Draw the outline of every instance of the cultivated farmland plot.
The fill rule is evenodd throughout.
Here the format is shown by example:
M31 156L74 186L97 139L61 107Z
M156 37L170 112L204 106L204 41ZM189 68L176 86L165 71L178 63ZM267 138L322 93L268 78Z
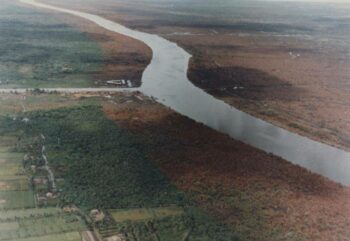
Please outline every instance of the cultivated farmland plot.
M122 210L109 210L109 212L115 220L116 222L135 221L149 220L153 219L157 219L169 216L173 216L182 215L184 212L183 208L177 207L163 207L159 208L144 208L138 209Z
M75 100L70 97L60 97L56 94L43 94L26 97L26 112L12 110L10 119L8 109L4 113L0 108L0 135L5 136L15 136L15 141L0 153L4 161L0 173L0 179L3 183L0 192L1 207L0 212L1 233L0 240L45 240L76 241L81 239L79 233L88 229L86 223L95 227L103 238L127 233L131 240L153 241L157 240L168 241L179 241L191 231L190 240L196 240L209 235L202 230L210 230L219 228L218 224L211 220L200 211L196 213L188 210L192 203L171 185L158 169L150 162L142 151L151 148L144 144L140 149L141 142L129 132L117 126L105 116L100 105L102 99L96 98ZM58 193L51 192L51 181L48 181L48 174L41 161L41 153L44 139L40 136L45 136L45 147L48 163L54 172ZM108 218L95 225L85 216L94 208L111 211L112 215L108 214ZM73 213L64 215L58 208L34 208L44 206L58 206L68 204L64 211L79 212L79 216ZM221 235L232 236L229 229L220 229ZM189 223L192 216L197 226L192 231ZM44 100L48 100L42 110L36 110L40 104ZM158 207L162 208L147 208L131 209L137 207ZM28 123L23 122L24 117L28 119ZM27 181L34 185L25 185ZM16 153L11 151L20 151L24 153ZM67 103L74 105L68 108ZM207 221L201 223L199 219ZM186 211L181 207L186 207Z
M168 241L174 241L181 240L184 235L189 229L184 223L184 208L174 206L172 207L148 208L130 209L110 210L106 211L107 218L104 221L96 223L99 235L104 238L122 233L123 234L127 233L127 237L131 240L148 240L152 241L157 240Z
M57 210L52 210L52 209L47 212L42 212L41 215L33 209L25 213L21 213L27 215L23 218L16 217L15 221L4 222L0 222L0 240L10 240L33 237L37 238L42 236L53 235L52 239L58 234L73 233L85 230L85 226L81 220L75 216L71 214L57 214ZM32 217L28 219L28 214L33 211ZM72 237L77 237L76 235L72 235ZM74 239L67 239L70 240L76 240Z
M33 191L0 191L0 210L3 209L8 209L29 208L34 208L35 206L34 199L34 195Z
M16 219L28 219L44 217L54 216L58 215L62 213L62 210L59 208L51 207L49 208L44 208L24 209L4 210L0 211L0 222L13 221Z
M33 192L29 189L28 178L25 174L24 170L22 166L22 161L24 154L16 152L7 152L3 150L6 148L10 148L10 142L12 145L15 137L9 136L2 136L0 140L2 144L7 140L9 141L8 146L4 148L4 143L2 146L2 152L0 152L0 209L32 208L35 206Z
M39 237L36 237L22 238L11 240L14 241L81 241L81 237L79 232L68 232L70 233L57 234L47 235Z
M2 181L0 179L0 191L28 191L29 189L29 184L27 179L25 178L21 178L23 179L17 179Z
M0 166L3 163L12 163L17 164L21 162L23 158L24 154L25 153L11 152L0 152Z
M7 180L16 179L20 179L24 177L24 173L23 168L21 168L18 164L10 163L2 163L4 164L0 164L1 169L0 170L0 180Z

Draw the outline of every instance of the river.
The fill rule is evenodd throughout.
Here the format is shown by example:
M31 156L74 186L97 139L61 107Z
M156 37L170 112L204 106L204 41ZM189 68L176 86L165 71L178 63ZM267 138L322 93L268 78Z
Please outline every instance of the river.
M350 153L342 150L307 138L280 128L243 112L215 98L193 85L187 78L187 72L190 55L177 45L159 36L141 32L129 29L119 24L95 15L66 9L36 2L35 0L21 0L21 2L44 8L71 14L91 21L108 30L122 34L141 41L150 47L153 53L151 62L144 71L142 78L142 85L138 90L149 96L155 97L157 101L169 107L179 113L219 131L225 133L238 140L270 153L274 154L337 182L350 186Z

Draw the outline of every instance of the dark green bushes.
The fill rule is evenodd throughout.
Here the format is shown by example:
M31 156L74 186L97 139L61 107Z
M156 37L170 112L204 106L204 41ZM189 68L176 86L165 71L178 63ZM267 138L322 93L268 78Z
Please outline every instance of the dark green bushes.
M113 224L102 223L100 229L111 233L116 228L120 231L124 231L145 239L157 233L166 241L176 240L182 235L189 241L203 241L207 240L228 241L238 240L232 231L226 225L221 225L199 209L182 193L178 191L160 171L145 156L145 150L149 145L143 143L128 132L120 128L113 122L105 117L99 106L90 105L70 108L64 108L47 111L40 111L25 113L15 119L6 117L0 117L0 134L12 132L18 135L18 150L28 152L33 156L40 156L40 147L44 143L49 163L56 177L64 177L64 182L60 184L60 205L74 204L86 211L96 208L103 209L109 209L168 206L173 204L185 207L185 215L151 220L151 224L134 222ZM30 121L24 122L24 117Z
M119 208L128 207L159 206L173 204L184 204L184 197L169 183L167 179L145 156L142 149L133 136L117 127L114 123L106 118L100 108L95 106L86 106L88 107L68 108L42 112L40 111L28 114L30 120L27 124L21 123L27 136L43 134L50 164L54 169L63 166L65 171L57 174L63 176L65 183L61 196L63 203L73 203L88 208Z

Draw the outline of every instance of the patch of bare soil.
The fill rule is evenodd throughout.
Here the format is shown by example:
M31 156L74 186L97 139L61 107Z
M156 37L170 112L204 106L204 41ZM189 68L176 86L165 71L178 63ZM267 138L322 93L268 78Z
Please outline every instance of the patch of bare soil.
M320 241L339 240L349 240L350 190L298 166L293 165L280 158L267 154L212 130L151 101L143 102L133 98L131 102L127 100L104 104L104 109L108 116L121 126L130 130L144 142L149 144L149 156L169 177L176 186L190 195L203 208L223 223L230 224L235 231L245 240L289 240L316 240Z
M8 183L0 181L0 191L3 191L6 190L4 191L8 190L9 186Z

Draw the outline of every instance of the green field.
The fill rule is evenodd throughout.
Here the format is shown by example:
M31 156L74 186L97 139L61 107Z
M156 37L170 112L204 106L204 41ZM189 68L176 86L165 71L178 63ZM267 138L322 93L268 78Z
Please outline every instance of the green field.
M35 208L35 191L30 184L30 172L24 169L22 162L24 155L22 152L15 152L18 141L18 133L10 130L5 127L1 130L9 135L2 135L0 139L0 208L0 240L24 240L67 241L81 241L80 231L86 230L85 222L75 214L63 213L61 209L57 208ZM29 145L34 143L33 138L29 138L22 142ZM11 122L15 120L4 117Z
M0 114L0 135L4 141L8 138L13 143L1 152L4 158L2 177L13 177L3 180L3 187L13 181L10 191L0 191L1 208L0 213L4 218L0 218L3 229L0 240L26 238L80 231L87 228L82 221L67 222L56 209L35 209L34 194L44 198L50 187L44 184L37 184L26 191L24 177L46 178L47 172L39 168L33 171L30 166L42 166L41 148L42 144L41 133L45 136L46 155L58 181L59 193L58 198L48 200L42 205L38 199L37 207L63 206L74 204L88 216L91 209L107 210L107 218L89 225L95 227L104 238L113 234L126 233L130 235L130 240L146 240L179 241L188 236L187 241L222 240L238 240L231 229L219 224L202 211L183 193L178 191L160 171L147 157L145 153L149 147L129 132L119 127L105 116L96 99L78 101L65 97L54 96L44 94L29 98L28 112L17 112L12 110L12 114ZM42 110L30 109L45 98L50 99ZM23 162L21 167L24 153L32 157ZM29 213L21 212L22 208L29 208ZM9 136L16 136L17 143L12 140ZM23 122L23 118L29 118L29 122ZM38 210L43 210L44 214L37 214ZM14 184L20 180L22 185ZM47 214L45 210L54 210ZM56 240L51 235L49 240ZM18 215L20 219L13 219ZM72 215L72 219L79 217Z
M62 213L62 210L58 208L36 208L34 209L22 209L4 210L0 210L0 222L13 221L17 219L27 219L38 218L46 216L46 217L58 215Z
M8 163L4 162L6 163L0 163L0 168L1 166L0 173L0 180L11 180L25 177L23 174L23 168L21 168L20 164L12 163Z
M29 186L29 182L27 178L21 178L23 179L19 179L5 180L6 181L0 180L0 191L28 191L30 187Z
M0 223L0 240L13 240L32 237L32 238L37 240L39 237L46 238L47 235L55 235L51 238L53 238L57 235L61 235L68 233L68 237L76 237L71 240L80 240L80 236L75 235L71 235L72 232L79 235L78 231L82 231L86 229L83 223L78 219L73 216L67 216L56 215L58 216L42 217L43 218L18 219L12 222L4 222ZM65 239L61 239L61 241L65 241ZM61 237L65 237L65 235Z
M35 206L34 199L34 193L30 190L29 185L28 177L25 172L22 166L22 161L24 154L19 152L6 152L10 149L11 145L4 147L6 140L8 140L8 143L14 145L14 140L13 136L3 136L0 140L1 146L2 146L0 154L0 209L10 209L27 208L31 208Z
M112 218L113 222L97 223L99 233L103 238L115 233L122 233L125 229L131 240L154 240L171 241L182 240L182 237L191 229L185 223L186 218L184 208L173 206L171 207L149 208L130 209L112 210L107 210L107 216Z
M34 94L29 92L25 94L0 94L0 101L1 102L0 109L0 116L5 116L9 117L13 119L18 117L19 114L23 112L23 106L25 106L26 111L29 112L37 110L43 110L56 109L62 107L70 107L86 105L100 105L102 100L105 98L99 96L88 98L76 98L72 95L68 95L53 93ZM8 152L8 148L11 146L12 147L17 143L17 139L20 133L12 132L0 137L0 157L2 152Z
M31 191L0 191L0 209L12 209L27 208L31 208L35 207L34 198L34 193Z
M175 216L184 214L184 212L183 208L177 207L163 207L161 208L145 208L126 210L108 210L108 211L112 216L115 220L117 222L134 221L138 221L156 219L171 216Z
M24 154L25 153L15 152L0 152L0 159L2 162L0 164L2 163L3 164L9 163L14 164L20 163L22 161Z
M0 231L3 232L15 230L19 229L19 224L16 222L10 222L6 223L0 223Z
M13 136L0 136L0 156L2 152L7 152L10 150L8 149L12 147L16 144L17 140L17 137Z
M103 65L103 54L101 49L98 44L88 38L86 34L65 24L59 19L51 14L16 5L16 1L5 0L1 2L0 9L0 88L27 87L85 87L93 85L93 77L96 72L100 71Z
M15 239L11 241L81 241L81 237L79 232L68 232L70 233L57 234L47 235L39 237L35 237L27 238Z

